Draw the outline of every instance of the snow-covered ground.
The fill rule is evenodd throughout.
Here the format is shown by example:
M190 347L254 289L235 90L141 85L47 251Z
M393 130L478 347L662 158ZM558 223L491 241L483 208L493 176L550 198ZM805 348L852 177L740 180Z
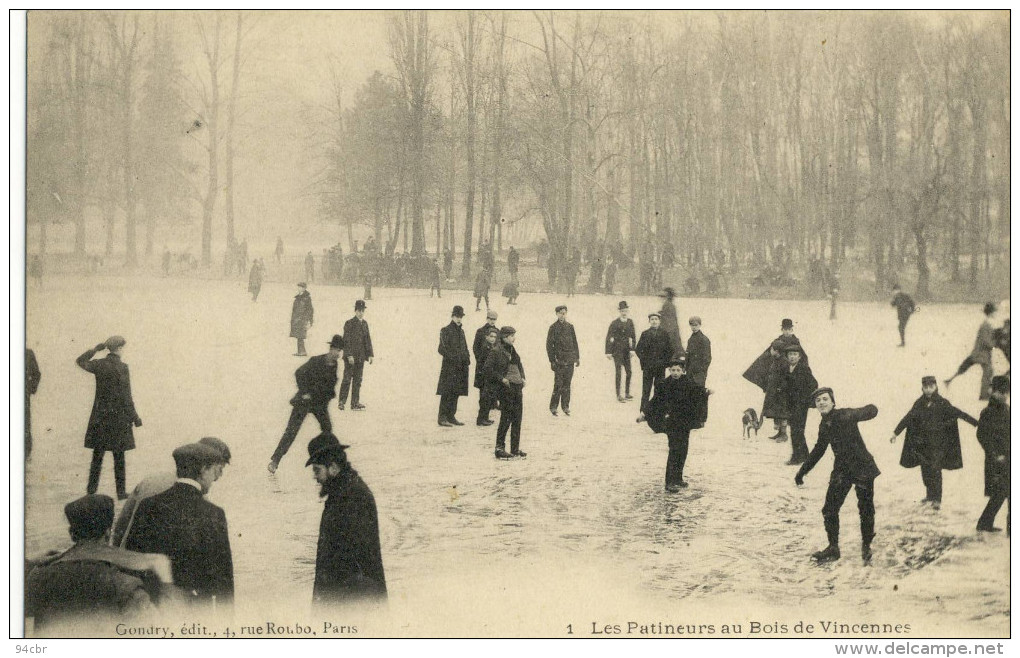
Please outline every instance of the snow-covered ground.
M348 613L341 621L359 623L361 636L558 636L631 621L713 625L702 637L720 636L722 624L742 624L740 635L749 635L754 621L793 628L798 621L815 624L814 636L853 637L820 630L820 621L910 625L878 636L1002 637L1009 634L1009 541L1003 536L979 536L973 528L983 505L982 454L972 427L961 424L964 469L946 473L942 512L923 510L920 471L898 467L902 439L891 446L890 432L920 392L921 375L949 376L972 346L981 306L925 306L908 326L907 348L898 348L895 311L886 304L841 304L836 322L830 322L828 303L680 298L677 305L686 339L686 317L700 314L714 350L708 385L713 390L708 425L693 435L686 472L691 488L672 496L663 491L666 440L635 421L638 403L618 404L602 342L621 296L522 294L516 307L497 304L500 324L514 325L527 377L522 447L528 459L500 463L492 455L496 427L476 428L477 390L459 402L463 428L437 427L438 334L455 303L465 306L468 342L485 318L467 293L448 292L438 300L419 290L376 288L367 314L377 358L365 370L362 412L330 410L337 432L377 501L390 599L386 614ZM127 459L128 488L149 473L172 470L171 449L209 434L227 440L235 457L209 498L226 509L235 564L236 623L321 623L309 608L320 507L304 446L319 430L311 416L274 477L264 468L286 423L298 359L288 332L293 286L269 283L253 304L243 282L150 278L51 278L27 291L27 343L35 350L44 377L33 403L35 452L26 469L26 543L28 556L69 544L61 506L84 493L90 453L81 446L93 395L93 378L75 367L74 357L114 333L124 334L136 407L145 422ZM739 375L779 332L783 317L792 317L820 384L834 387L838 406L878 405L880 416L860 428L883 473L876 483L877 533L873 565L861 565L855 494L843 506L843 560L826 567L813 566L808 555L826 543L820 514L831 463L831 452L797 489L788 445L769 442L769 424L752 440L742 439L741 414L746 407L760 408L761 393ZM581 346L581 366L574 374L572 417L550 417L547 407L553 379L545 354L545 335L558 303L567 303ZM309 354L321 353L351 313L361 289L311 286L316 320L308 341ZM977 417L978 367L941 393ZM660 299L627 297L639 332ZM113 493L112 462L106 458L100 492ZM814 444L819 415L810 412L808 442ZM633 393L640 396L640 371L635 358Z

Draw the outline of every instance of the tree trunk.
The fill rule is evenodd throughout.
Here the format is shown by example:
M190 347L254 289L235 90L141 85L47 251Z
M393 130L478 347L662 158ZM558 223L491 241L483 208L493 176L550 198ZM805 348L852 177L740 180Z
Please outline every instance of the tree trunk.
M206 51L210 72L210 100L206 109L209 115L206 119L208 131L208 179L207 188L203 201L202 232L201 238L202 248L202 264L207 267L212 264L211 244L212 240L212 223L219 186L218 175L218 139L219 85L218 77L221 17L216 13L212 52Z
M236 106L239 81L243 14L238 10L236 23L235 44L232 71L232 82L230 95L227 107L227 117L225 157L225 206L227 237L228 244L233 244L235 240L234 177L234 146Z

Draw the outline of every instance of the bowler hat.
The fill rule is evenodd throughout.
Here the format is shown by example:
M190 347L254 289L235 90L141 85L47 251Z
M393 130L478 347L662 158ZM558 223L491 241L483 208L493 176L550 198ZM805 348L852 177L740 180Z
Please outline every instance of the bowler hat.
M452 310L451 316L456 317L464 317L465 313L463 307L459 305L455 305Z
M73 535L80 538L99 538L112 526L114 518L114 502L111 497L99 494L93 494L84 496L65 505L64 512Z
M781 327L783 329L792 329L794 325L792 319L787 318L782 320Z
M332 338L329 344L331 349L344 349L344 341L341 335L335 334Z
M230 450L225 442L215 437L203 437L198 443L212 448L220 452L222 457L222 462L226 464L230 464L231 454Z
M355 302L355 306L354 307L355 311L361 310L365 310L367 307L366 302L360 299Z
M323 432L315 437L309 442L308 447L309 458L305 465L306 467L313 464L324 464L328 463L327 459L331 457L338 461L343 461L345 458L345 450L351 446L341 444L335 435L330 432Z
M177 448L171 453L176 465L180 468L185 465L197 465L202 467L223 462L223 455L221 451L209 445L200 442L183 445Z
M115 335L108 338L105 342L106 348L112 350L123 346L126 344L126 340L122 336L118 335Z
M618 310L625 310L629 308L629 307L626 301L620 301L618 305Z
M991 385L991 389L993 392L1004 393L1010 393L1010 377L1003 375L997 375L992 378Z
M676 297L676 293L673 287L669 287L663 288L663 292L659 294L660 297L664 297L668 299L672 299Z
M922 386L933 385L937 385L937 380L935 376L927 375L922 377L921 382Z

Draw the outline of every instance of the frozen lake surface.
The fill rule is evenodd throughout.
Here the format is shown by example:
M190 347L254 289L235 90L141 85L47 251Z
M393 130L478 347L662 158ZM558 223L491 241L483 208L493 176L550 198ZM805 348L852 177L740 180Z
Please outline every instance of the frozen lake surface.
M692 436L686 475L692 486L678 495L663 493L666 439L635 423L638 402L616 403L611 365L601 349L619 299L627 299L639 334L661 302L655 297L522 294L516 307L497 303L500 324L514 325L528 383L524 392L523 461L498 462L492 455L496 427L476 428L477 391L459 401L463 428L437 427L438 334L455 303L465 306L468 343L484 320L468 293L449 292L438 300L419 290L375 288L367 314L377 358L364 369L363 413L329 407L336 432L377 500L390 599L388 613L361 619L362 635L559 635L632 620L694 624L743 623L746 636L752 621L793 625L797 620L910 624L909 636L1006 636L1009 632L1009 541L1003 536L979 536L973 529L983 505L983 457L972 427L961 424L964 469L946 472L943 508L937 513L921 508L921 473L898 466L901 445L887 442L893 428L919 394L922 374L947 378L970 349L980 318L980 306L926 306L908 325L907 348L898 348L895 311L886 304L841 304L837 321L829 322L827 302L677 299L685 343L687 316L700 315L713 347L709 422ZM238 620L307 619L321 506L304 447L319 429L311 415L274 477L264 468L286 424L299 359L288 333L293 286L268 283L253 304L242 281L99 277L50 279L28 291L27 341L37 354L43 379L33 403L35 453L26 470L26 549L29 556L69 544L61 507L85 492L90 452L81 447L94 391L93 378L76 367L74 357L114 333L124 334L136 406L144 422L127 457L128 488L150 473L173 470L172 448L210 434L228 442L235 457L209 498L226 510L234 558ZM831 451L797 489L788 445L769 442L770 423L752 440L742 440L741 413L747 407L760 408L762 394L740 374L777 334L783 317L792 317L818 383L834 387L838 406L878 405L880 415L860 428L883 473L876 483L877 530L872 567L861 565L855 494L843 505L842 561L823 567L812 566L808 555L826 544L821 515ZM545 335L558 303L568 303L581 347L581 366L574 375L572 417L551 418L547 408L553 380L545 353ZM319 354L352 313L361 289L310 285L316 317L308 339L309 354ZM941 393L976 417L979 367ZM112 460L107 456L99 491L113 494ZM810 411L807 435L813 447L819 416ZM635 357L633 393L640 396L640 370Z

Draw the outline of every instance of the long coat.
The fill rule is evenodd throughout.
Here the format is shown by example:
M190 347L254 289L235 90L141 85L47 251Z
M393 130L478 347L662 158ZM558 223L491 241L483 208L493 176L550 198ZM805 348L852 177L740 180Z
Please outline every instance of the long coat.
M789 396L787 389L788 360L781 356L775 358L771 365L766 379L765 396L762 411L762 418L789 419L792 411L789 402Z
M809 366L802 361L791 371L788 365L783 366L785 381L783 391L786 397L786 404L792 418L800 414L806 414L808 409L812 405L811 394L818 388L818 383Z
M831 444L833 450L834 460L832 476L842 475L850 478L854 481L863 481L874 480L880 473L873 457L865 445L857 424L875 418L879 410L873 404L858 408L844 408L834 409L822 417L819 427L817 443L798 472L798 476L803 477L816 465Z
M313 406L326 404L336 396L335 389L338 379L336 361L330 361L327 354L312 357L295 371L295 379L297 384L298 392L291 400L291 404L306 403ZM302 398L306 394L311 396L307 401Z
M605 354L628 356L631 351L635 348L637 340L633 321L629 318L617 318L610 323L605 342Z
M707 375L712 358L711 349L711 343L708 337L701 331L693 331L688 341L686 359L687 375L697 384L705 386L707 379Z
M234 590L232 556L225 514L221 508L204 499L201 491L188 483L176 482L169 490L139 501L132 530L126 543L126 548L133 551L165 554L170 559L174 582L189 598L199 601L207 601L216 595L218 604L232 603Z
M522 362L516 349L512 346L500 341L488 354L484 363L478 367L483 371L483 376L487 385L500 396L515 387L519 390L524 387L520 384L505 384L501 381L507 377L511 364L516 366L523 380L527 380Z
M496 327L487 322L477 329L472 344L472 352L475 358L476 367L480 368L484 363L483 348L487 356L487 344L486 337L489 331ZM497 343L500 341L497 338Z
M671 299L665 299L660 312L660 327L669 337L672 348L672 353L671 358L676 358L685 354L682 340L680 333L675 305Z
M692 380L687 374L680 377L665 377L655 388L654 395L648 404L645 414L649 426L654 432L670 434L703 426L702 409L707 397L706 389Z
M977 438L985 452L985 495L990 496L1000 492L1010 492L1010 408L1002 402L992 398L985 409L981 411L977 432ZM996 456L1006 456L1003 462L996 461Z
M443 357L442 364L436 394L464 396L469 393L469 374L471 359L468 349L463 327L452 321L441 329L438 351Z
M310 294L306 289L294 296L290 323L291 327L290 333L290 337L305 339L307 335L307 328L314 322L314 311Z
M349 359L353 357L356 363L365 361L369 358L374 356L373 348L368 323L362 318L355 316L346 321L344 325L344 357Z
M773 357L771 353L771 343L758 358L757 357L743 374L743 377L763 390L767 392L768 377L773 361L778 357ZM789 336L781 334L777 339L784 348L792 344L801 346L799 339L793 333ZM801 349L801 357L800 362L807 365L809 361L806 353Z
M487 382L485 375L485 364L490 353L495 349L495 345L490 345L487 340L483 340L481 345L478 349L474 351L476 367L473 382L473 386L480 390L484 388ZM499 339L496 340L498 345Z
M635 348L635 352L640 362L643 371L653 371L656 376L662 376L667 365L672 355L672 347L669 337L661 328L649 328L643 331Z
M550 325L547 335L546 348L549 361L552 365L565 364L571 364L579 361L579 349L575 331L573 325L567 321L557 320Z
M102 359L92 360L98 350L90 349L76 359L77 365L95 376L96 383L95 398L83 446L88 449L110 451L127 451L135 448L132 424L141 422L136 412L132 397L128 367L117 354L111 353Z
M906 436L899 464L907 469L926 464L940 469L953 470L963 468L958 420L963 420L975 426L979 422L965 412L955 407L936 392L930 399L922 395L893 430L896 435L906 429Z
M377 510L373 494L357 473L349 467L323 485L322 492L327 495L320 523L313 590L313 600L322 603L337 603L362 598L374 598L385 599L387 592L381 552Z
M252 293L256 293L260 291L263 284L264 272L260 264L256 261L251 266L249 278L248 291Z

